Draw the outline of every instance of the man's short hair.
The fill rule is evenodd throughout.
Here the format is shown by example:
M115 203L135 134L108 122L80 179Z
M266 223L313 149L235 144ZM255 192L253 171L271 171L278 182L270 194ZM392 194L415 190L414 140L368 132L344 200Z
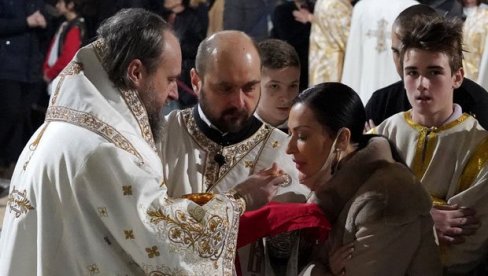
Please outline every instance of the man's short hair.
M102 39L104 47L102 59L102 63L110 79L118 88L127 89L132 88L132 83L129 79L127 73L128 65L135 59L139 59L142 63L149 74L154 73L159 65L164 45L164 31L169 31L169 25L159 16L146 10L137 8L138 9L125 9L104 21L97 31L99 39Z
M417 4L419 5L414 5L407 8L400 13L395 20L393 26L398 28L399 33L397 33L400 39L407 33L411 32L416 27L425 25L428 22L440 16L435 9L427 5L423 4Z
M259 43L258 47L260 54L262 65L262 67L273 69L280 69L288 67L295 67L300 68L300 63L298 55L296 51L293 46L286 42L282 40L276 39L268 39Z
M434 52L440 52L446 54L449 59L449 64L453 75L462 65L463 52L462 43L462 31L463 25L462 21L456 18L447 18L437 17L423 25L416 26L411 32L405 34L401 40L402 46L400 53L402 67L406 51L413 48Z

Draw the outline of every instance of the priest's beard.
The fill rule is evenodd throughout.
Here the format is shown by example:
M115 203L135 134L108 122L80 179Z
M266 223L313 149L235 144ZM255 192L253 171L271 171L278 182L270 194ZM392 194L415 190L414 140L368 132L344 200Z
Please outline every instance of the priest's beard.
M230 107L224 110L219 114L215 114L215 112L212 108L212 103L208 100L206 96L206 92L202 89L200 93L200 105L205 115L212 124L218 128L221 132L225 133L229 132L234 133L241 131L249 120L254 112L257 106L250 112L244 108L240 109L234 107Z
M162 108L158 106L156 99L157 92L155 92L152 84L151 84L139 93L141 100L142 104L145 106L148 117L149 124L153 135L154 141L158 141L161 137L162 127L162 123L163 117Z

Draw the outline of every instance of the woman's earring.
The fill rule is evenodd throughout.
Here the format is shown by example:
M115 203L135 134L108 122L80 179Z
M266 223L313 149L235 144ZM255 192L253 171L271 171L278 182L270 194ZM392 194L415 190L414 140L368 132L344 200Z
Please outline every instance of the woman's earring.
M331 173L333 176L338 169L339 164L341 157L342 152L339 148L335 148L334 152L336 156L332 164L331 165Z

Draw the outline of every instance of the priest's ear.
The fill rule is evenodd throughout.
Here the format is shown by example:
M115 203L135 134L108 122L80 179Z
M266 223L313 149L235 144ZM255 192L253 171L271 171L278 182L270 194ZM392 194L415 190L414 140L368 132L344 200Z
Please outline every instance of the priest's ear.
M133 59L129 64L127 70L127 77L130 83L128 85L132 88L139 90L144 87L148 75L145 67L139 59Z
M199 75L195 68L192 68L190 72L191 82L193 90L197 95L200 95L200 92L202 88L202 80Z

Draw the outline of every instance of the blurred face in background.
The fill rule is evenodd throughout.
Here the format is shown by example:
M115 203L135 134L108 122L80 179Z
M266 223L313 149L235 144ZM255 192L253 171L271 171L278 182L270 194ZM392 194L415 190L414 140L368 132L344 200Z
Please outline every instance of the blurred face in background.
M299 90L299 85L300 71L298 67L286 67L279 69L274 69L263 67L262 71L261 92L261 98L257 110L259 117L269 124L276 127L284 123L288 118L293 101L298 94Z

